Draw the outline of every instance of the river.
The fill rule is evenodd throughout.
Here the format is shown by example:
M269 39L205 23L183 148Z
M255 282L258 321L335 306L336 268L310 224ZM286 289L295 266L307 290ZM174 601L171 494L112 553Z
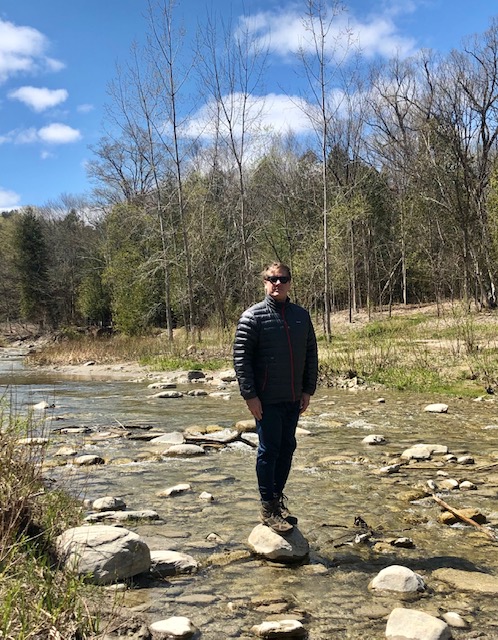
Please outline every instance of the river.
M287 491L292 512L299 516L299 528L311 543L309 562L287 567L248 555L247 538L257 522L258 504L254 471L255 450L243 445L208 452L205 457L190 459L159 459L147 441L116 437L123 426L150 426L161 431L177 431L193 425L230 426L249 415L234 385L228 387L229 399L208 396L155 399L147 381L65 379L59 374L27 369L18 354L4 350L0 362L0 397L9 398L19 412L43 400L55 406L44 413L51 441L48 455L64 443L83 453L95 453L107 460L104 466L78 469L69 464L48 469L49 476L80 497L93 499L110 495L122 498L130 509L154 509L160 514L160 521L126 526L138 532L152 549L171 549L190 554L202 565L199 573L135 586L124 594L124 603L152 621L178 615L190 617L205 639L252 638L250 626L272 618L298 618L304 623L310 640L384 639L387 615L403 601L396 594L378 595L368 589L369 583L384 566L402 564L422 575L429 589L420 597L402 605L436 615L455 610L469 623L468 629L453 629L453 638L498 638L497 596L455 589L433 575L436 569L452 568L498 575L498 545L472 526L445 526L438 521L440 508L431 498L413 501L413 491L447 472L449 478L474 482L476 490L444 492L439 494L455 508L476 507L498 525L498 465L498 419L494 397L488 395L480 401L358 389L319 389L300 425L311 433L300 436ZM379 475L377 470L396 461L407 447L424 442L446 445L452 454L472 456L474 464L449 463L440 457L403 466L397 474ZM369 543L354 544L355 517L360 515L374 533ZM157 492L181 482L191 483L192 491L172 498L159 498ZM447 414L425 413L426 404L445 401L449 406ZM374 447L361 443L368 434L382 434L387 442ZM60 427L90 426L88 434L61 435ZM409 536L414 548L391 547L388 540ZM204 503L197 498L204 490L214 495L214 502Z

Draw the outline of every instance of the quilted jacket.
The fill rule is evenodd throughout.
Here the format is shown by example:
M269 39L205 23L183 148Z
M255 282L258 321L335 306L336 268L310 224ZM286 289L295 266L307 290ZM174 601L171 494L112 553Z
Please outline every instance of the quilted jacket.
M303 392L312 395L316 389L318 369L317 344L314 330L309 313L303 308L287 300L283 303L279 303L270 296L266 296L264 300L252 306L243 313L239 321L234 342L234 366L242 397L247 400L258 396L262 403L269 404L299 400Z

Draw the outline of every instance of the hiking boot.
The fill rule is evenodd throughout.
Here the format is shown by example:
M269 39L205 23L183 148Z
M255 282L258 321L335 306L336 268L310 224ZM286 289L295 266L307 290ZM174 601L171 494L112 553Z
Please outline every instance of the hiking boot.
M261 501L260 519L262 523L272 529L276 533L280 535L289 535L293 530L294 526L285 520L280 513L279 501L275 499L271 501Z
M287 497L283 494L276 498L279 504L280 514L284 520L285 520L290 524L295 526L298 522L298 518L292 515L291 514L287 506Z

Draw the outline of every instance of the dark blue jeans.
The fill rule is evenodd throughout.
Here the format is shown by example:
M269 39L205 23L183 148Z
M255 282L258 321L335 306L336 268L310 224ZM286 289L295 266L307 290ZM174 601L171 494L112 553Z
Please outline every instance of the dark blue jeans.
M263 414L261 420L256 420L256 424L259 438L259 445L257 454L256 471L261 499L268 502L283 492L291 467L293 454L296 448L295 432L299 417L300 407L300 401L263 405Z

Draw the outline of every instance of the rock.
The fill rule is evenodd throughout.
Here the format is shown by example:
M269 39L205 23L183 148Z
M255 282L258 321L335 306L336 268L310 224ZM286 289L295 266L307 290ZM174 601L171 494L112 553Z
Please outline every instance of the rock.
M424 410L425 412L438 413L447 413L448 409L448 405L447 405L443 403L433 403L435 404L430 404L425 407Z
M264 557L270 560L281 562L296 562L305 558L309 552L309 544L297 527L288 535L284 537L276 533L272 529L262 524L258 524L252 531L248 539L248 543L250 547L256 554Z
M429 460L432 455L443 455L448 453L448 449L447 446L432 444L425 444L421 443L412 446L401 454L401 459Z
M55 408L55 404L50 404L46 401L42 401L38 403L34 405L33 404L33 409L38 410L43 410Z
M251 629L251 632L257 636L263 638L301 638L306 636L306 631L302 623L297 620L287 619L276 621L265 621L258 625L254 625Z
M371 445L376 445L385 443L386 441L385 437L383 435L375 434L371 434L362 439L362 444Z
M183 397L183 393L182 393L178 391L162 391L160 392L155 394L150 397L155 398L167 399L171 398L179 398Z
M390 614L387 622L385 635L388 640L449 640L451 637L451 631L447 624L441 620L424 612L402 608L395 608Z
M443 619L450 627L463 629L468 628L468 624L457 612L450 611L443 614L442 617Z
M169 640L177 638L186 639L191 638L196 632L196 628L190 620L189 618L181 616L174 616L167 619L152 623L149 627L153 640Z
M82 455L74 458L73 464L77 466L84 466L101 465L105 464L105 460L101 457L97 455L89 454L85 454L87 455Z
M123 522L130 521L128 522L141 521L154 521L159 519L159 515L156 511L148 509L141 510L119 511L113 512L112 519L118 522Z
M96 363L95 361L91 360L92 361L88 361L82 364L84 365L81 366L86 366L86 367L90 366L94 366Z
M77 527L67 530L56 539L56 548L57 554L65 567L81 576L85 576L89 581L95 584L109 584L150 571L150 551L145 542L135 533L124 528L104 525L90 525Z
M486 516L477 509L473 508L459 508L458 512L474 521L479 524L485 524L487 521ZM449 525L455 524L462 521L452 513L448 511L443 511L438 518L441 523Z
M212 392L208 394L210 397L223 399L224 400L230 400L231 398L231 394L226 392L220 391L215 391L217 392Z
M170 445L183 444L184 442L184 437L183 433L178 431L162 434L153 438L149 440L150 444L172 444Z
M466 455L467 456L462 456L456 459L458 464L471 465L475 463L474 459L470 456Z
M176 384L176 383L164 381L158 381L160 382L155 382L148 385L148 388L153 389L175 389L177 385Z
M391 464L393 465L389 465L379 468L376 472L377 474L382 475L391 475L391 474L399 472L400 469L402 465L400 464Z
M393 591L405 593L411 593L420 592L425 590L425 584L422 577L406 567L398 565L391 565L381 570L373 580L369 583L369 588L373 590L384 591Z
M457 480L452 478L448 478L441 480L438 484L439 488L451 491L455 490L459 488L459 484Z
M62 446L53 454L55 458L56 457L71 457L76 456L78 452L74 449L72 447L66 446Z
M234 369L233 369L222 372L220 372L218 376L221 381L229 383L230 382L235 382L237 378L236 377Z
M205 501L211 502L214 501L214 496L208 492L204 491L199 495L199 499Z
M196 389L188 391L187 395L193 397L201 397L209 395L207 394L209 393L205 390L201 389Z
M122 499L110 496L106 496L95 500L92 504L92 509L96 511L111 511L122 510L126 509L126 504Z
M240 433L245 433L249 432L256 433L257 430L256 425L254 418L251 419L241 420L235 423L235 429Z
M158 550L150 552L151 560L150 572L155 576L162 577L180 574L190 574L196 572L198 568L198 562L192 556L182 553L170 550Z
M196 371L192 370L187 372L187 380L189 381L203 379L207 376L201 371Z
M492 595L498 595L498 576L475 571L467 571L447 568L436 569L432 574L432 578L442 581L450 585L453 589L469 592Z
M185 493L186 492L191 491L191 485L187 483L180 483L164 490L162 490L155 494L159 497L169 497Z
M295 432L296 436L303 436L310 435L313 433L309 430L305 429L301 427L296 427L296 428Z
M195 443L197 441L205 443L213 442L225 444L233 441L238 438L239 432L235 430L227 428L214 432L201 434L192 433L187 436L188 440Z
M466 481L462 481L459 485L459 489L463 491L472 490L476 490L477 488L476 484L473 483L465 480Z
M168 449L162 452L161 456L168 457L190 457L204 455L206 451L201 447L194 444L180 444L178 445L173 445Z

